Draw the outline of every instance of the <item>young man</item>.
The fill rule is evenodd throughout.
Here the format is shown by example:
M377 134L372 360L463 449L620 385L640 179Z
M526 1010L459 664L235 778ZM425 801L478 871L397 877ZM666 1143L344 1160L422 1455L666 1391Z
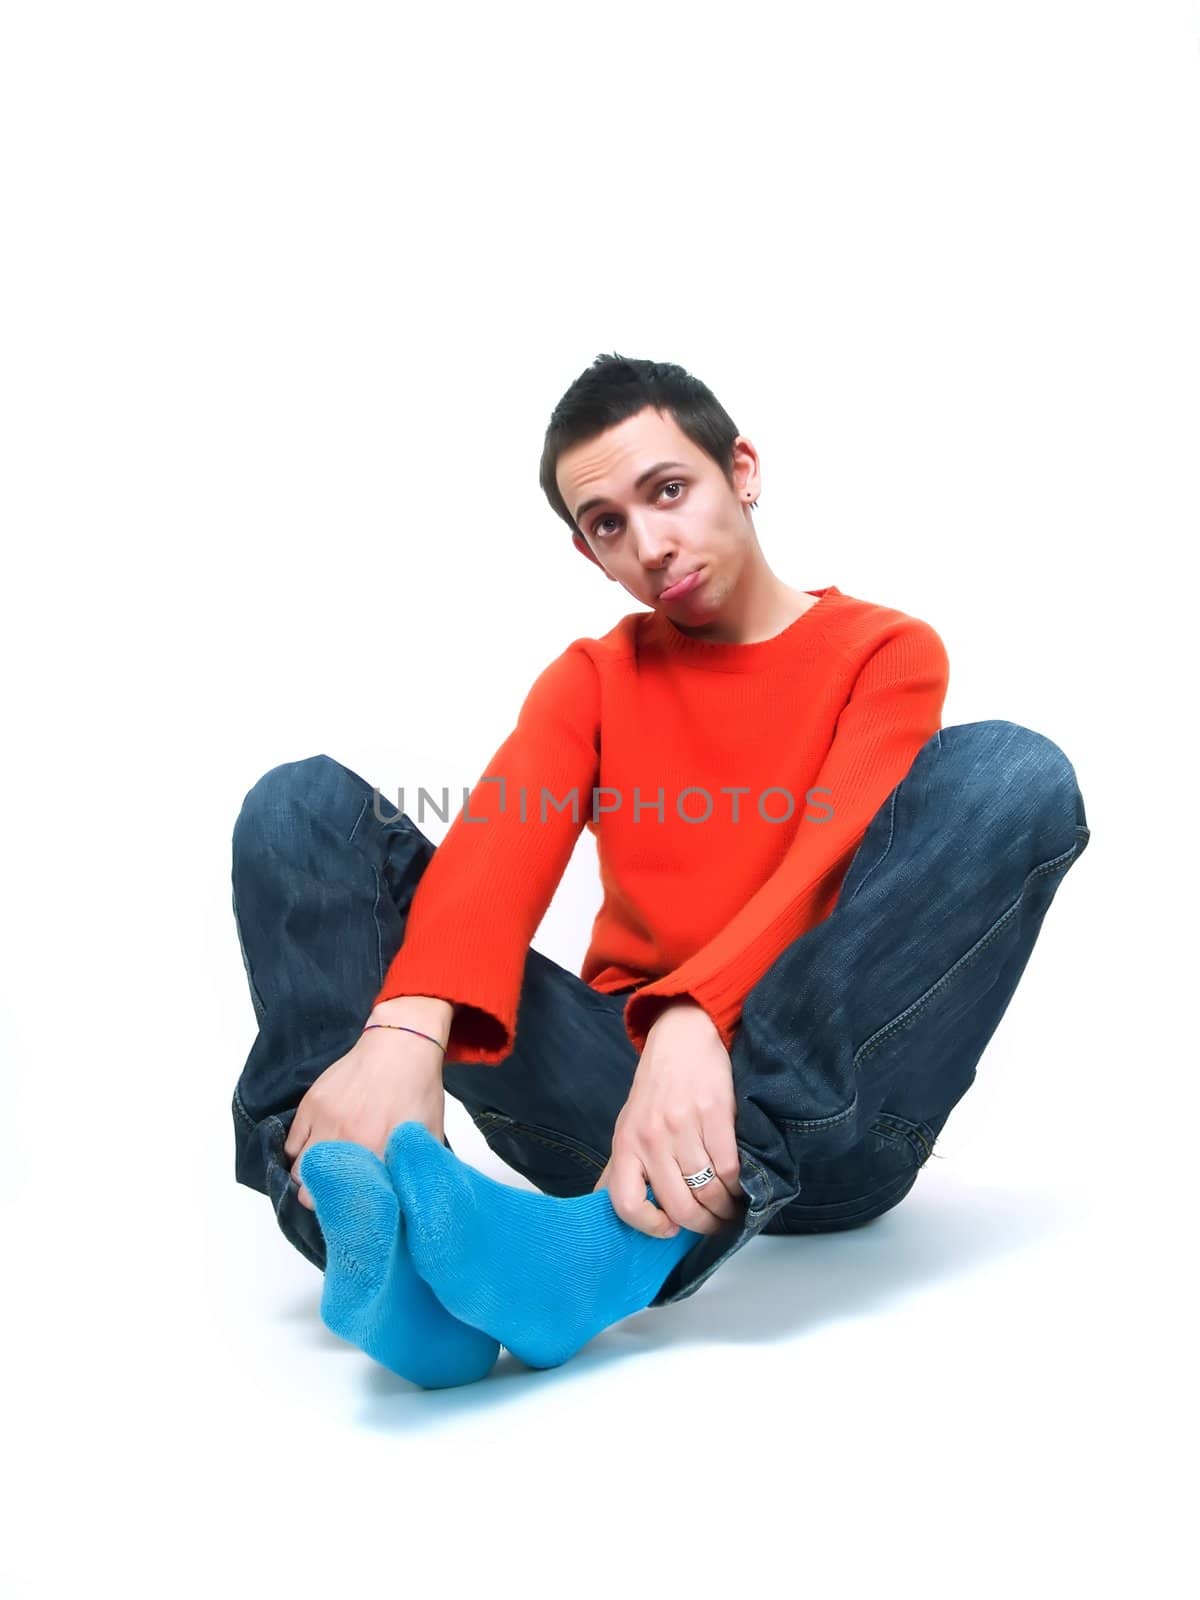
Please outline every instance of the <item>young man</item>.
M907 1194L1013 994L1059 882L1091 837L1072 764L1048 737L1003 720L940 727L949 669L941 639L928 623L837 589L794 590L767 565L750 516L760 490L759 456L708 389L679 366L600 356L556 406L544 441L541 486L581 554L640 604L600 638L575 638L531 685L515 724L438 847L347 768L322 755L271 769L247 795L233 835L233 907L260 1031L233 1095L238 1180L271 1196L283 1234L325 1273L320 1315L334 1331L426 1388L469 1382L489 1372L503 1344L531 1367L557 1366L618 1318L687 1297L758 1231L802 1233L862 1225ZM584 826L596 839L604 896L578 978L529 945ZM458 1160L444 1139L444 1091L462 1102L490 1145L541 1192L501 1185Z

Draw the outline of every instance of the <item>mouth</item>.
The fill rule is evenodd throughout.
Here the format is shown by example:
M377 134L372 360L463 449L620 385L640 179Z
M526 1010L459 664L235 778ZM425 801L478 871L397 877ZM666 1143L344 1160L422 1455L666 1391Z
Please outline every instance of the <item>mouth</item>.
M668 600L680 597L692 591L702 579L702 569L695 569L668 587L660 591L657 598L661 600Z

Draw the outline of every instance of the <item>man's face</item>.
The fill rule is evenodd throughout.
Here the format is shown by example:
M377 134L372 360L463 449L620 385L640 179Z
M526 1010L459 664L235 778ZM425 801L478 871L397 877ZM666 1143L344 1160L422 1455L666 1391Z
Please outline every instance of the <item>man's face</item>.
M671 416L648 407L618 425L560 455L555 476L559 490L576 523L575 546L637 600L676 619L684 626L699 625L717 615L735 590L754 539L747 509L759 486L757 455L749 441L739 436L734 447L733 488L716 462L685 435ZM701 574L697 584L679 597L664 593L668 586L696 570Z

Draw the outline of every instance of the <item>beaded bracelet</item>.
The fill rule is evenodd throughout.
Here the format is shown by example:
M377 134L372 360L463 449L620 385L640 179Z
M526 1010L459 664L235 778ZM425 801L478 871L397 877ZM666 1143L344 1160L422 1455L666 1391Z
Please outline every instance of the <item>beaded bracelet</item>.
M432 1036L424 1033L420 1030L403 1025L387 1024L369 1024L364 1027L363 1032L367 1031L371 1028L383 1027L412 1032L437 1044L444 1054L446 1046Z

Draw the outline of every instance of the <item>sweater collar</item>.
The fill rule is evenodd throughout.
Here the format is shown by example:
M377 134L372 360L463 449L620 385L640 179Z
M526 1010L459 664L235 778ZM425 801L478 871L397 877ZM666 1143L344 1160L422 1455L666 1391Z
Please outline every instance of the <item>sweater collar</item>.
M777 634L767 639L748 643L716 642L698 639L682 632L663 612L653 611L647 617L647 637L659 643L667 654L678 658L689 665L727 672L744 672L755 671L785 659L818 620L824 621L836 596L841 598L841 592L835 584L803 592L816 597L816 603Z

